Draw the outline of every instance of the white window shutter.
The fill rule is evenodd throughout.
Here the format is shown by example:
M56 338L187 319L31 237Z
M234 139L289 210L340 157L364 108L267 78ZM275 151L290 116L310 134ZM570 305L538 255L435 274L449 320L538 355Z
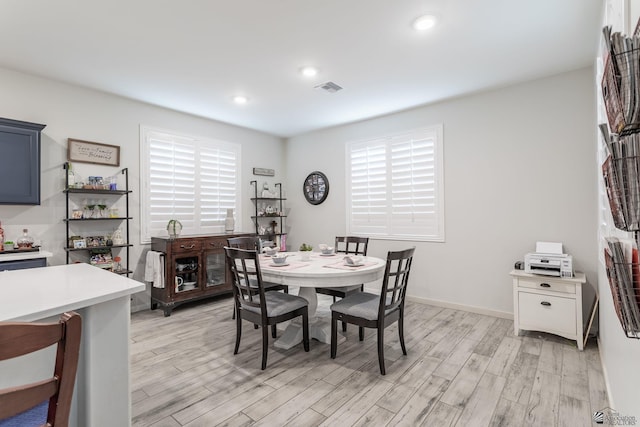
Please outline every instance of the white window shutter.
M348 146L348 174L349 178L347 220L350 234L402 239L444 241L444 235L442 165L442 126L436 126L431 128L418 130L385 138L353 143Z
M178 219L183 225L182 234L199 234L224 232L224 221L228 207L236 210L238 203L238 170L240 150L238 145L223 142L187 137L147 128L143 128L141 134L141 176L142 182L141 211L142 216L141 239L143 243L150 241L151 236L165 236L168 219Z

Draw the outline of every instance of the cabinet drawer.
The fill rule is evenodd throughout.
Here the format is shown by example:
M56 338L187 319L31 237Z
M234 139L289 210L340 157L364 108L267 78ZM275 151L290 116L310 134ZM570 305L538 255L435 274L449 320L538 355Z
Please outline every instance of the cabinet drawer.
M518 302L519 324L521 329L576 335L577 331L576 324L576 303L574 298L569 298L524 292L518 292Z
M557 292L572 294L576 294L575 284L569 283L563 283L555 282L552 280L546 280L541 278L536 280L526 279L518 279L518 286L527 288Z
M186 240L181 239L171 243L172 250L173 252L186 251L198 251L202 248L202 244L200 240Z
M204 249L221 249L225 247L227 243L227 239L208 239L204 244Z

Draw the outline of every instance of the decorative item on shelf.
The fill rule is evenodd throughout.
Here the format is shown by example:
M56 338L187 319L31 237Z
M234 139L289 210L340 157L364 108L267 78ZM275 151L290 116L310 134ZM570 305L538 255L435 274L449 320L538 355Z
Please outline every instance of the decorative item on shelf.
M11 251L15 249L14 246L14 242L12 241L5 241L3 244L5 252L6 251Z
M112 235L112 243L115 245L122 245L125 243L123 238L121 229L119 228L117 229L116 229Z
M105 248L99 248L90 250L90 264L100 268L107 269L113 269L113 260L112 256L111 249Z
M122 262L122 260L120 256L113 257L115 262L114 269L115 272L118 272L122 270L121 260Z
M3 248L4 242L4 231L1 225L1 221L0 224L0 250L4 250L4 246Z
M271 228L271 232L272 234L276 234L277 232L277 228L278 224L277 221L271 221L270 224Z
M227 210L227 214L225 220L225 231L228 232L233 232L234 230L235 225L234 212L233 208L228 208Z
M98 209L98 217L101 218L107 218L108 216L108 211L106 210L107 206L106 204L97 204L96 206Z
M23 229L23 235L17 241L18 250L19 249L30 249L32 248L34 243L34 239L28 234L28 229L24 228L26 229Z
M183 227L180 221L176 219L170 219L167 225L167 230L171 239L175 239L175 238L179 237Z
M119 212L118 208L114 208L112 207L109 211L109 217L112 218L118 218L119 216Z
M105 236L89 236L91 237L86 237L86 243L87 247L91 248L92 247L99 247L106 246L106 241L104 237Z
M76 247L75 244L76 241L84 241L84 238L81 236L76 236L78 235L74 236L69 236L67 244L68 249L69 248L74 248Z
M263 189L261 193L261 197L264 198L270 198L274 197L272 192L270 190L267 182L264 182L263 185Z
M83 210L79 209L74 209L72 213L72 219L82 219L83 217Z
M95 210L96 205L92 203L86 205L85 204L83 217L88 219L90 218L94 218Z
M116 176L113 176L109 177L109 190L114 191L118 190L117 189L117 178Z
M77 188L75 187L76 181L76 177L74 172L72 169L72 165L69 161L67 164L67 184L68 188Z
M310 260L310 256L313 249L313 247L304 243L299 248L301 260L304 261L308 261Z

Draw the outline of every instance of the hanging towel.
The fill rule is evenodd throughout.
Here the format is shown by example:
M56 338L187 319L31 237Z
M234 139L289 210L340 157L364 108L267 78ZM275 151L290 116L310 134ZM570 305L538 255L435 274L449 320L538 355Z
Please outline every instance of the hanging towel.
M144 280L148 282L152 282L153 287L160 288L165 288L164 269L164 262L163 264L164 253L149 250L147 253L145 269L145 275Z

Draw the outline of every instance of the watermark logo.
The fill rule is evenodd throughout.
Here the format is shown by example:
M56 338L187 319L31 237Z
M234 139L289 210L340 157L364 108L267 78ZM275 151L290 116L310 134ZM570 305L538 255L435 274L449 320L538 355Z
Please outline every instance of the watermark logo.
M615 410L606 406L605 408L595 412L592 417L593 421L597 424L607 425L626 426L636 426L637 421L635 416L622 415Z

